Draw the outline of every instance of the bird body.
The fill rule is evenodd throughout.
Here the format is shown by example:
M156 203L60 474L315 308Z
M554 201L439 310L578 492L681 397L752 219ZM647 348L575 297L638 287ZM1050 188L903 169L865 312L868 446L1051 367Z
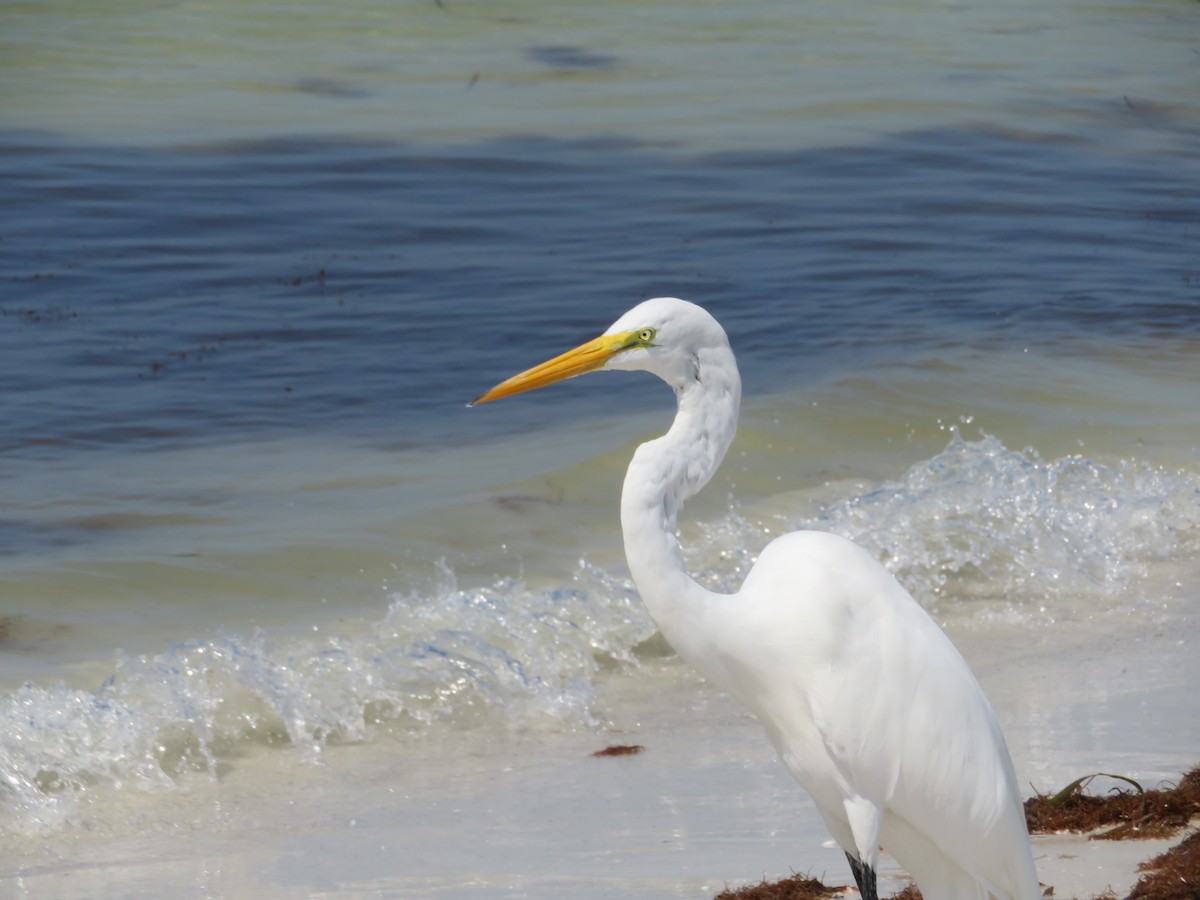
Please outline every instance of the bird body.
M1036 882L1015 775L1000 731L982 690L949 639L884 568L858 546L833 534L796 532L777 539L765 549L739 592L726 598L710 625L717 633L738 635L734 643L716 655L723 670L708 675L753 710L766 729L787 769L811 795L831 833L844 849L875 870L880 843L910 871L928 899L986 897L981 888L989 884L995 897L1037 897ZM703 672L706 664L688 657Z
M852 542L831 534L804 530L781 536L764 547L738 593L726 595L706 590L687 575L675 532L681 504L705 485L720 464L735 434L741 392L740 377L723 328L702 308L671 297L640 303L597 339L498 385L475 402L482 403L599 368L651 371L674 388L679 409L668 433L638 447L627 471L620 504L626 557L637 588L664 637L684 660L748 707L763 724L784 765L812 798L831 834L845 851L863 896L873 900L880 844L908 869L927 900L1034 900L1040 896L1015 775L1002 734L984 694L963 658L939 627L881 564Z

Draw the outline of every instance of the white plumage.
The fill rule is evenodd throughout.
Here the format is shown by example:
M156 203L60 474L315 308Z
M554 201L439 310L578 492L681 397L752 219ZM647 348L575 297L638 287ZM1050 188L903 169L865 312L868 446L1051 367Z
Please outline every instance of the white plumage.
M708 592L687 575L675 535L678 510L714 475L735 435L740 399L740 377L725 332L703 308L676 298L657 298L637 305L598 338L496 386L475 402L483 403L599 368L650 371L675 390L679 409L668 433L637 448L623 484L621 518L627 561L640 594L668 643L705 677L743 702L761 721L786 767L812 797L828 828L849 859L862 895L873 900L880 844L912 874L926 900L1035 900L1041 896L1012 763L996 719L972 672L947 637L888 571L862 549L841 537L819 532L793 532L775 540L764 549L737 594Z

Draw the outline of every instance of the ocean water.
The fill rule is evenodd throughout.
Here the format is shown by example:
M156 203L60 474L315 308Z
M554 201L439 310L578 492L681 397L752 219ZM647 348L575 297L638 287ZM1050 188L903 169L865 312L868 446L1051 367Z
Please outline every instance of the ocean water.
M621 557L616 495L631 448L670 421L670 392L640 377L596 376L475 410L465 403L501 378L590 337L643 297L681 295L707 306L726 326L746 379L743 427L724 467L681 524L690 567L704 583L730 591L778 530L810 526L847 534L874 552L954 635L1081 641L1136 623L1191 634L1200 543L1200 122L1196 4L953 2L924 5L616 3L583 7L456 2L335 6L291 0L268 4L48 4L0 9L0 833L39 835L99 826L112 795L151 804L186 775L219 777L223 760L266 747L281 768L312 766L331 745L410 740L451 732L603 729L613 684L683 677L638 600ZM1181 678L1197 677L1193 654L1181 650Z

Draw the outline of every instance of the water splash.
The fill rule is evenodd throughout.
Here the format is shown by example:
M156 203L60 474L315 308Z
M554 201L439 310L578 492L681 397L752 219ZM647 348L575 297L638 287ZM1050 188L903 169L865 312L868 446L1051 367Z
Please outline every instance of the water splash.
M403 685L409 712L428 725L440 719L459 718L468 710L500 715L509 727L523 727L541 721L595 724L593 713L595 680L602 669L637 664L632 649L653 634L654 627L629 584L580 559L570 585L531 591L519 581L503 580L485 588L459 589L451 570L442 566L442 586L430 595L397 595L378 631L383 642L395 644L379 665L390 683Z
M1078 453L1047 461L1032 449L1012 450L986 432L976 441L964 440L956 429L944 451L911 467L900 479L826 505L815 521L791 523L796 527L814 527L843 534L873 552L926 606L934 609L974 598L1003 600L1011 609L1053 622L1069 598L1118 599L1157 562L1192 554L1200 543L1200 479L1188 474L1163 471L1133 460L1106 465Z
M119 655L114 674L96 691L28 684L0 699L0 831L51 831L83 821L81 802L96 787L150 791L172 788L184 772L207 772L216 777L219 758L251 743L290 745L302 760L316 762L327 744L369 740L379 728L427 729L448 722L459 727L486 724L512 729L596 724L594 688L601 670L635 664L633 649L655 630L628 585L582 561L571 585L536 591L514 580L468 590L460 589L447 566L432 591L393 594L384 619L357 634L305 639L270 639L262 633L179 643L156 655Z

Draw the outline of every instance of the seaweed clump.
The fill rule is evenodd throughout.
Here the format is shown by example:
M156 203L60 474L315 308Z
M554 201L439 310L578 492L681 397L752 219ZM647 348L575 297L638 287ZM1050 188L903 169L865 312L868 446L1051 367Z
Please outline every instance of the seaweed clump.
M820 900L825 897L846 896L847 887L830 887L818 879L795 875L775 882L762 881L759 885L750 885L734 890L727 889L716 896L713 900ZM892 900L922 900L922 896L916 886L910 884L893 896ZM1156 897L1152 900L1161 900Z
M1177 900L1181 898L1200 899L1200 832L1196 832L1177 845L1139 866L1143 873L1127 900Z
M1106 773L1098 773L1078 779L1051 796L1038 794L1024 802L1030 833L1091 832L1090 839L1105 840L1143 839L1169 837L1187 826L1190 820L1200 815L1200 766L1185 774L1176 786L1149 790L1125 776L1108 775L1132 786L1132 790L1117 789L1102 797L1087 793L1086 789L1094 779Z
M645 751L644 745L609 745L602 749L592 753L591 756L599 758L608 757L636 755Z
M1129 900L1176 900L1181 897L1193 900L1200 897L1200 832L1196 832L1180 843L1137 867L1145 872L1135 885Z
M727 889L715 896L714 900L817 900L834 896L840 892L840 888L829 887L817 879L798 875L772 882L763 881L759 884L746 886L733 890Z

